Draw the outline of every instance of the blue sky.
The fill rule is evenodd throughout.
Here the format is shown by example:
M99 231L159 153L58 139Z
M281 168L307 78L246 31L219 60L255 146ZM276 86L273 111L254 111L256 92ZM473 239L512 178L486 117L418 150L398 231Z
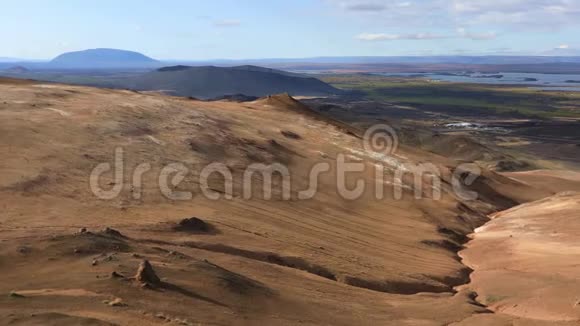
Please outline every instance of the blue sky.
M251 58L293 58L323 56L356 56L492 54L580 54L580 0L314 0L237 0L168 0L82 1L68 0L50 1L20 0L16 1L3 1L0 22L0 57L16 57L30 59L49 59L63 52L101 47L116 48L138 51L158 59L185 59L198 60L224 58L240 59Z

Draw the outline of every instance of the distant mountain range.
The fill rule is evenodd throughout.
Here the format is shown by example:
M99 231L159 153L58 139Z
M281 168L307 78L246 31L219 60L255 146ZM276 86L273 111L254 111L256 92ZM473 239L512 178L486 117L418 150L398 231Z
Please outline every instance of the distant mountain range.
M236 60L173 60L159 61L138 52L115 49L100 48L64 53L47 62L0 57L0 69L5 69L9 63L16 63L29 69L39 69L43 70L58 69L117 69L128 68L132 69L145 68L157 68L172 65L207 65L230 66L253 65L280 67L302 64L437 64L536 64L559 63L580 63L580 57L570 50L564 50L554 51L555 55L535 56L500 55L472 56L359 56L337 57L287 58L275 58Z
M6 76L103 87L132 89L146 91L161 91L179 96L188 96L206 99L217 98L236 94L236 99L243 96L256 97L280 93L288 93L292 95L321 96L341 93L341 91L317 79L306 75L285 71L324 72L328 71L349 73L402 72L438 72L475 71L487 73L513 72L560 73L580 73L580 56L483 56L375 57L328 57L293 59L223 60L188 62L163 62L134 51L101 48L65 53L48 62L21 62L10 60L0 64L0 74ZM259 67L264 65L270 68Z
M360 56L336 57L285 58L258 59L236 60L229 60L225 59L219 60L191 61L184 61L183 64L191 64L235 65L256 65L279 66L288 66L298 64L401 64L496 64L534 64L557 63L580 63L580 56L568 55L570 56L534 56L490 55L488 56Z

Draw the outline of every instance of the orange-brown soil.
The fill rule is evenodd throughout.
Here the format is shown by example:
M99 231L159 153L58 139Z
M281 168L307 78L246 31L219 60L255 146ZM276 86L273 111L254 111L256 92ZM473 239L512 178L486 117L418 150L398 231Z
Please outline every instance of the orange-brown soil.
M394 155L378 155L364 150L359 130L313 113L289 96L274 96L247 103L207 102L152 94L20 81L0 80L0 182L0 323L15 325L155 325L168 322L185 325L258 325L447 325L477 318L502 318L476 300L473 288L453 289L470 281L470 270L457 255L473 230L488 221L486 215L553 194L548 189L488 171L471 187L480 193L479 200L463 201L452 191L450 179L456 163L449 159L402 145ZM415 199L412 179L404 178L403 198L395 199L392 186L385 182L385 198L377 201L373 195L376 165L386 166L387 181L403 163L431 162L440 169L443 181L441 200L433 199L427 186L421 199ZM291 171L291 200L283 200L283 183L275 177L272 200L261 198L259 190L249 199L243 198L242 173L252 163L283 163ZM114 163L115 148L123 148L125 173L121 182L111 173L104 174L101 186L107 189L122 185L120 196L106 200L97 198L89 189L90 172L101 163ZM346 179L351 189L358 178L371 185L359 199L347 200L337 194L336 157L363 163L365 170ZM224 199L225 185L219 174L210 177L209 187L222 197L214 201L201 194L199 172L211 162L224 163L233 173L233 199ZM170 163L180 163L190 169L182 183L167 185L173 191L192 192L190 200L170 200L158 189L160 171ZM329 162L330 172L320 175L317 191L312 199L298 199L299 191L308 187L312 165ZM160 281L146 287L134 277L142 261L148 260ZM133 185L132 171L141 163L149 163L152 169L143 174L143 182ZM180 220L196 216L208 227L190 229L179 228ZM259 173L253 178L254 189L261 190ZM475 290L493 294L475 282ZM568 309L557 316L573 316Z

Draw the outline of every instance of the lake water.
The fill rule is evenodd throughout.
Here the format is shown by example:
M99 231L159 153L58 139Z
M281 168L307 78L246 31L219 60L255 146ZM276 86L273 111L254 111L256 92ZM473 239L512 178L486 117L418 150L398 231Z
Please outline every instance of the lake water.
M580 74L551 74L529 73L501 73L494 73L485 74L477 73L452 73L448 74L430 73L378 73L378 75L394 77L411 77L424 78L449 82L467 83L490 84L525 85L544 90L549 90L554 86L553 90L570 91L580 91ZM577 83L566 82L568 81L577 81Z

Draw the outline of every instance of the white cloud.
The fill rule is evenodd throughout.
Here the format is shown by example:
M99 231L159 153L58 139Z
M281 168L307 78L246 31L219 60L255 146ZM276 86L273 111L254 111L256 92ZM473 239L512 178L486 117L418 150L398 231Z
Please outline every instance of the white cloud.
M498 48L493 48L489 50L489 52L502 53L508 53L513 51L513 49L509 47L496 47Z
M489 40L494 39L498 36L495 32L475 33L467 31L465 28L457 28L457 35L443 35L428 33L399 34L377 33L363 33L356 36L355 38L362 41L367 41L371 42L376 41L385 41L408 40L428 40L441 39L464 38L474 40Z
M331 0L330 3L338 3L339 6L348 11L374 12L378 12L388 10L406 8L410 7L414 4L410 1L371 1L351 0L335 1Z
M566 56L579 56L580 54L580 48L577 47L573 45L566 44L562 44L550 50L546 51L541 54L545 55Z
M321 0L330 6L335 8L335 14L342 15L345 20L359 20L359 22L366 25L399 27L401 26L427 28L431 31L452 22L446 10L446 2L451 0Z
M396 4L396 7L403 8L410 7L414 4L411 2L401 2Z
M241 25L241 22L238 20L222 20L214 22L214 26L219 27L235 27Z
M461 26L492 25L498 29L517 27L524 27L528 29L553 29L565 26L580 25L580 0L420 0L325 0L325 2L339 9L351 18L361 14L364 20L372 19L375 24L399 26L403 24L407 26L438 28ZM491 34L480 37L483 38L492 38Z
M466 37L473 40L492 40L496 38L497 36L498 35L494 32L487 32L483 33L470 33L465 36Z
M484 1L462 0L453 0L450 9L455 18L465 23L476 24L480 23L485 24L520 25L525 25L526 27L541 28L575 24L579 23L580 11L580 1L574 0L488 0Z
M347 13L371 14L375 14L390 17L394 17L402 15L406 13L411 13L415 15L423 12L424 15L429 13L429 11L424 11L425 8L434 8L438 5L434 3L442 0L415 1L405 0L325 0L325 2L342 10Z
M345 9L353 11L381 11L387 9L387 8L384 4L374 3L353 3L351 4L344 4Z
M497 36L498 35L494 32L475 33L468 31L464 28L459 28L458 27L457 32L460 37L469 39L474 40L491 40L496 38Z
M356 36L356 39L364 41L383 41L406 40L425 40L442 39L448 37L439 35L427 33L407 34L396 34L374 33L363 33Z

